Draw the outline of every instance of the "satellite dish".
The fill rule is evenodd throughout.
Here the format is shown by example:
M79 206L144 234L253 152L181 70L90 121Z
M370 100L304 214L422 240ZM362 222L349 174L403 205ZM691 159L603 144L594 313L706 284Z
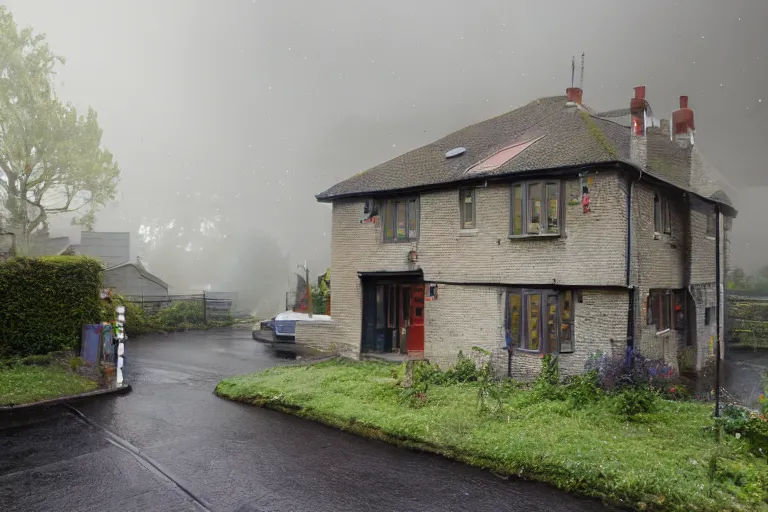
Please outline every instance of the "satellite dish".
M459 147L452 149L445 154L446 158L450 159L461 155L465 153L466 152L466 148L462 147Z

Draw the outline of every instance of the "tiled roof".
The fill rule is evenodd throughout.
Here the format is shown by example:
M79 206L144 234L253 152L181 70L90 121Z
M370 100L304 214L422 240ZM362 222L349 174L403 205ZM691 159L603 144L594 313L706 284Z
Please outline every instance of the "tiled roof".
M539 99L503 115L466 127L432 143L404 154L340 182L317 196L319 201L330 201L339 198L449 184L472 178L509 175L520 172L592 165L611 162L622 162L633 165L653 177L683 190L732 206L719 183L720 174L704 160L695 146L693 150L681 148L658 128L648 128L647 133L647 162L645 166L632 160L630 150L629 109L599 113L567 104L565 95ZM507 148L535 141L504 163L485 172L467 172L470 168ZM467 148L464 153L454 158L446 158L446 152L457 147Z

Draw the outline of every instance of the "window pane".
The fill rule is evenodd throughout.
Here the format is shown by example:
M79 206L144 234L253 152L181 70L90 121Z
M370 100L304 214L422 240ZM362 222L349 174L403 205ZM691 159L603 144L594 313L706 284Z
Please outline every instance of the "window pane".
M418 221L419 217L418 200L411 200L408 204L408 238L413 239L418 238Z
M560 301L560 352L573 352L573 304L572 302L573 296L571 291L564 291L566 292L561 292L559 297Z
M671 328L671 294L667 293L663 293L662 298L662 323L661 330L665 330Z
M511 339L513 345L519 346L520 342L520 324L522 319L521 316L521 297L519 292L510 292L509 297L509 331Z
M662 218L661 206L661 202L658 194L654 194L654 230L658 233L662 232L661 218Z
M396 202L396 231L398 240L402 240L406 239L406 203L401 201Z
M512 223L512 235L522 235L523 233L523 192L522 185L514 185L512 188L512 214L513 218Z
M557 336L558 332L557 321L557 306L558 304L557 295L553 294L547 295L546 322L546 352L552 353L557 351Z
M527 300L526 306L527 308L527 318L528 322L527 327L527 339L526 348L533 350L540 350L540 339L539 332L540 328L539 321L541 314L541 294L530 294L526 296Z
M474 190L462 190L460 195L461 205L461 213L462 223L461 227L464 229L470 229L475 227L474 216Z
M553 183L548 183L546 186L547 214L547 233L559 233L558 215L559 207L559 188L557 184Z
M540 233L542 202L542 185L539 183L528 185L528 208L527 213L528 225L527 234L538 234Z
M658 329L656 330L662 330L661 324L660 311L662 306L660 297L659 292L652 291L650 297L650 304L652 324Z
M394 209L392 201L387 201L385 204L384 218L385 234L385 239L390 240L394 239Z
M664 234L671 234L671 224L670 207L669 202L667 198L663 198L662 201L663 223Z

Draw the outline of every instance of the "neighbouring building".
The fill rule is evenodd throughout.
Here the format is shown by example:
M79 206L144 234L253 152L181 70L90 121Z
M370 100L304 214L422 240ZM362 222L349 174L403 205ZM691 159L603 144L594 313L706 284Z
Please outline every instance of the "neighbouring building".
M104 287L110 289L115 293L136 300L160 301L168 297L168 284L146 270L139 260L135 263L127 262L104 269L103 277Z
M624 108L600 113L583 104L581 88L568 88L567 96L542 98L503 115L473 125L347 179L316 196L319 201L332 203L332 321L297 326L297 342L351 356L397 352L448 366L475 345L491 351L498 366L518 378L530 378L538 372L542 354L558 354L563 373L579 373L593 354L625 355L629 350L676 365L681 349L693 354L698 369L713 352L717 326L724 323L723 283L728 259L727 242L735 209L720 183L721 174L706 162L695 144L694 115L684 95L670 121L655 119L641 85Z

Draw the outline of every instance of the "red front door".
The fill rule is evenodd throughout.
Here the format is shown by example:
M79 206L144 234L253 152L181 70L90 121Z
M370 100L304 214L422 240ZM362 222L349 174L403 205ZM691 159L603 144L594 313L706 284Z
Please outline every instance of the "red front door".
M407 340L406 347L409 356L416 358L423 358L424 352L424 284L411 285L410 290L411 294L410 301L410 323L407 330Z

